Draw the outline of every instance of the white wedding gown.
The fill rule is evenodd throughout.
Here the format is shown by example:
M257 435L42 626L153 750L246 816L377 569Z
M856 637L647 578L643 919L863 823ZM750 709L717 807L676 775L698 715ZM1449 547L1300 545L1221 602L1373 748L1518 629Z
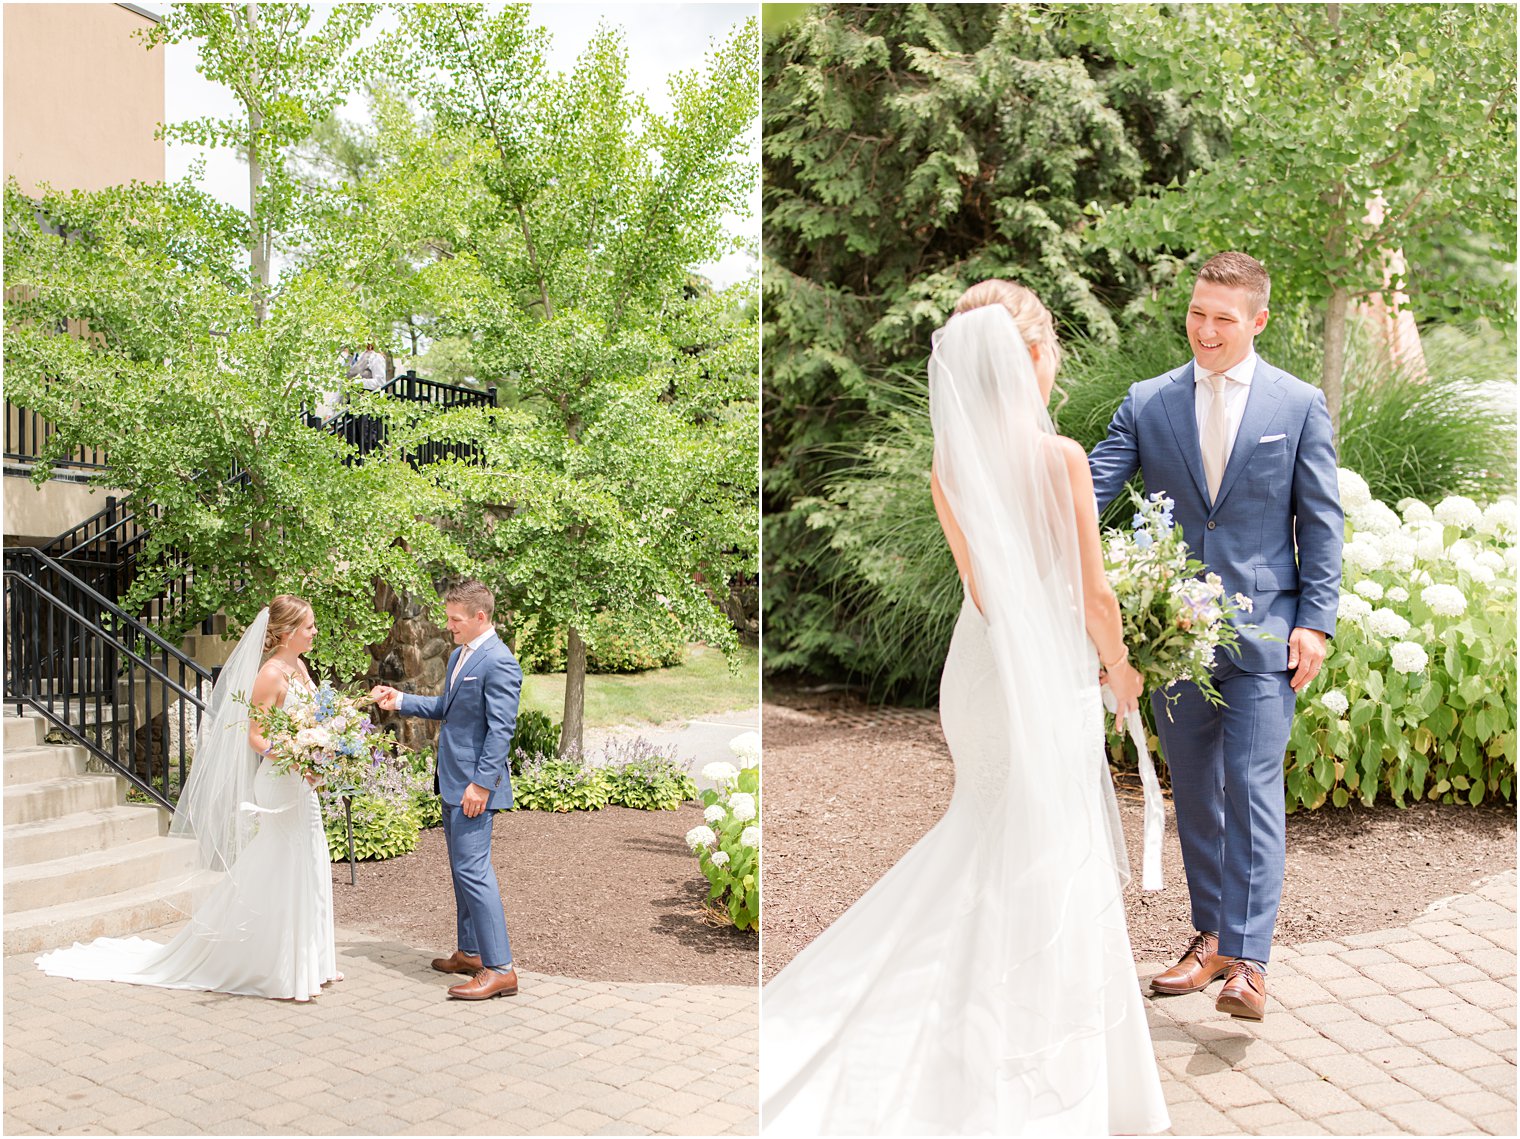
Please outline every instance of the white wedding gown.
M274 772L269 760L262 760L253 781L258 831L241 853L232 869L211 886L191 921L167 944L140 938L102 938L38 956L37 967L54 976L307 1001L327 983L340 977L336 964L330 860L317 794L299 774ZM286 706L301 694L295 682L286 695Z
M1089 688L1072 696L1083 717L1081 755L1021 754L1009 744L1005 692L982 615L968 597L958 620L941 681L940 719L955 765L955 789L945 816L852 907L799 954L762 992L762 1128L767 1135L854 1134L1153 1134L1169 1125L1128 938L1114 841L1117 812L1106 764L1096 658ZM1052 790L1051 766L1074 765L1076 793ZM1026 825L1004 825L1023 809Z

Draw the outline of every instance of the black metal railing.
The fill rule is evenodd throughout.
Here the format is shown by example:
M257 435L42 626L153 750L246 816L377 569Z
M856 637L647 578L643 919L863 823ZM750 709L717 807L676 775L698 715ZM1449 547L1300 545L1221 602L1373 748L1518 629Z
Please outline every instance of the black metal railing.
M57 427L35 411L5 400L4 459L6 464L31 466L40 460L49 449L49 442L57 432ZM106 469L108 462L106 453L98 448L78 447L53 460L54 469L64 471L94 472Z
M473 406L495 407L497 390L494 386L484 390L423 379L410 371L397 376L378 389L376 393L396 399L448 409ZM353 450L346 462L362 462L364 457L384 446L388 437L387 426L383 418L345 409L325 421L308 415L307 424L341 435ZM431 441L412 449L406 457L409 464L418 467L447 459L476 463L484 461L483 453L474 444Z
M213 675L60 563L34 548L12 548L4 551L5 617L5 702L21 712L29 707L159 804L172 809L186 777L199 724L209 699Z

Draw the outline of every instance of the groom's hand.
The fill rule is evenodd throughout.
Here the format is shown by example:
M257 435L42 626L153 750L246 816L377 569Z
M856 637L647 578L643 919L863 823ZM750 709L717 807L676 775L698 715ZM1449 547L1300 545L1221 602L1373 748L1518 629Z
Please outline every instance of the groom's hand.
M370 690L370 696L381 709L388 711L395 711L399 707L401 694L393 688L386 686L376 686Z
M1290 686L1295 693L1302 691L1319 673L1327 653L1327 638L1325 633L1317 630L1299 627L1294 629L1289 638L1289 668L1296 670L1290 681Z
M463 794L461 802L461 808L464 815L469 818L474 818L481 814L487 805L490 795L486 789L471 782Z

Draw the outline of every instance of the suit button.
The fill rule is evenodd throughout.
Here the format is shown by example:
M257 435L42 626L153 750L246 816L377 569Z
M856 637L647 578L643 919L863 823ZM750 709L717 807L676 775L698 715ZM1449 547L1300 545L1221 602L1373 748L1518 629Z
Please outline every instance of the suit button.
M1211 520L1207 522L1207 529L1212 530L1216 529L1217 523Z

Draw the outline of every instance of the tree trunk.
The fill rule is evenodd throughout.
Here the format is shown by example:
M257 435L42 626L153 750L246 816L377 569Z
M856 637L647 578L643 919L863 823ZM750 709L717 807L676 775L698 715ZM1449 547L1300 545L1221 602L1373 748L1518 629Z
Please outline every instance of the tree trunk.
M248 105L249 133L247 153L249 176L249 211L250 223L249 250L252 273L255 280L254 315L256 324L262 325L267 316L267 300L270 281L269 248L266 220L260 217L261 193L264 177L258 141L262 130L262 111L255 101ZM248 3L245 7L250 46L256 43L258 20L258 4ZM256 73L249 88L258 91L259 81ZM252 66L257 70L256 54Z
M1343 378L1348 327L1348 291L1341 285L1333 289L1327 308L1323 342L1323 361L1321 383L1331 421L1333 436L1338 438L1343 397Z
M559 753L562 757L574 749L578 755L583 750L584 723L584 703L587 662L586 646L577 629L573 625L568 628L565 697Z

